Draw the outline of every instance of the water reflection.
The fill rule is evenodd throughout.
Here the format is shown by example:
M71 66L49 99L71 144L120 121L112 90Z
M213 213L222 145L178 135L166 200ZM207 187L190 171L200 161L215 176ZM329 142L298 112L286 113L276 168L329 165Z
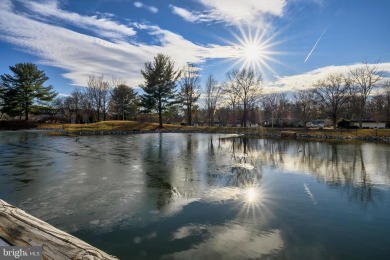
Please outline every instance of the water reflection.
M252 204L250 203L255 203L257 200L259 195L256 189L252 187L250 187L245 190L246 198L246 202Z
M280 230L271 230L259 233L250 226L243 226L238 223L228 223L222 226L217 226L213 227L212 236L201 243L189 249L171 254L162 258L165 259L245 259L257 259L275 252L283 247L283 241L281 237ZM191 235L199 233L204 227L189 226L180 228L175 234L179 235L179 239L183 236Z
M350 200L353 200L361 203L365 206L376 201L381 199L381 191L380 187L389 187L390 180L389 173L389 165L380 161L389 161L390 153L386 146L371 144L349 144L306 142L298 142L288 141L282 142L274 140L260 140L251 143L252 156L265 163L274 167L281 168L293 173L303 174L309 174L316 177L320 181L326 183L329 187L341 190L346 193ZM304 190L309 190L306 186Z
M309 259L316 252L320 252L318 258L337 258L337 246L331 243L343 237L346 242L352 238L363 237L355 246L348 245L356 251L362 250L360 243L389 239L383 234L390 225L386 220L390 210L390 150L384 145L352 143L301 142L295 141L251 139L227 135L183 134L158 134L127 136L101 136L81 137L77 142L71 137L49 137L37 132L23 132L11 133L3 132L0 136L0 147L3 152L0 158L0 198L18 206L60 228L70 232L111 253L127 259L129 255L139 258L155 259L163 256L168 259L209 258L239 259L252 258L296 258L306 254ZM380 255L385 249L370 243L369 247Z

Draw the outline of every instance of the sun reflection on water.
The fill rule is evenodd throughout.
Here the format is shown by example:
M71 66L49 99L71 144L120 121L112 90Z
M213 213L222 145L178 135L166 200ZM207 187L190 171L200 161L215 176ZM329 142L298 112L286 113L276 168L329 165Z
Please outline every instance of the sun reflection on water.
M245 192L246 202L249 203L255 203L257 199L259 194L258 193L253 187L249 187L251 188L247 188Z
M266 223L268 218L272 217L272 212L269 207L271 202L269 197L267 197L267 192L262 185L256 184L258 185L249 185L241 189L241 208L238 214L238 217L243 219L250 220L254 225L258 225L262 223Z

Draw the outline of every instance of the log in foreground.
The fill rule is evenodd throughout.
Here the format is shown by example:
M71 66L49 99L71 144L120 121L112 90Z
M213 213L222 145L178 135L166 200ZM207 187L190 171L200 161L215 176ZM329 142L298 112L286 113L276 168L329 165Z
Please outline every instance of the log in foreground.
M96 260L105 259L109 260L117 258L106 253L69 234L58 229L49 224L30 215L24 211L16 207L11 205L0 199L0 236L12 245L15 246L42 246L43 259L81 259Z

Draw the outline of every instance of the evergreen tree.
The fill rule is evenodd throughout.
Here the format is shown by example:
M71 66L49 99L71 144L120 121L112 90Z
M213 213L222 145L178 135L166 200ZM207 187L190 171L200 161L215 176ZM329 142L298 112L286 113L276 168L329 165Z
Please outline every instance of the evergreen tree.
M140 86L145 93L141 97L141 106L144 107L146 112L157 111L159 118L159 127L162 128L162 115L163 111L167 109L171 105L175 103L174 99L175 95L176 82L180 76L180 71L174 71L174 63L169 56L162 54L158 54L154 59L154 61L145 63L145 70L140 70L145 80L145 84Z
M130 87L124 84L120 84L113 88L111 92L111 98L109 104L109 109L114 118L118 120L125 120L131 117L135 118L137 111L137 105L136 107L137 99L137 93Z
M14 66L9 67L13 74L14 75L4 74L0 76L2 88L1 97L4 101L3 111L11 116L21 116L24 114L26 120L28 120L28 116L30 112L38 111L45 106L44 102L51 102L56 96L57 94L50 85L46 87L42 85L49 79L43 71L39 70L35 64L29 63L19 63Z

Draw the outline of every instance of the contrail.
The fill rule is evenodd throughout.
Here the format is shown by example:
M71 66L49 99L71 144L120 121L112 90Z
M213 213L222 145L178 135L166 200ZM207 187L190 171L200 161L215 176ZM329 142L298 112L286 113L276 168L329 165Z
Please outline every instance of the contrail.
M309 58L319 42L323 36L327 29L327 26L324 31L322 33L319 38L316 42L315 44L308 55L307 56L304 62L305 64L306 62Z
M314 196L310 190L306 183L302 184L304 185L304 189L307 194L308 194L314 205L317 205L317 202Z

